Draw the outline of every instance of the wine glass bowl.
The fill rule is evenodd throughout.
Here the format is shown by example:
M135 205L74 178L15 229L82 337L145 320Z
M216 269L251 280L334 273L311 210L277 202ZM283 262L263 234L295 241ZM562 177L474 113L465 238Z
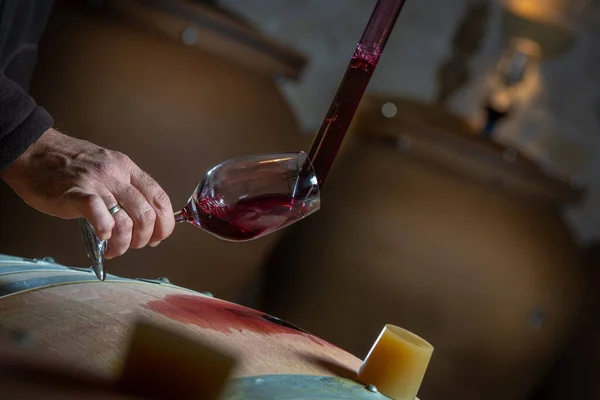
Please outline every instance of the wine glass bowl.
M259 238L285 227L317 211L320 206L320 194L316 177L307 156L304 152L248 156L226 161L212 168L195 190L184 208L175 214L176 221L190 223L224 240L240 242Z
M176 222L187 222L223 240L238 242L243 242L259 238L286 227L320 210L320 191L316 175L308 156L303 152L293 152L247 156L228 160L210 169L181 210L175 213ZM98 239L91 224L86 219L81 219L80 224L86 252L92 263L92 268L100 280L106 279L103 265L104 255L107 249L107 241Z

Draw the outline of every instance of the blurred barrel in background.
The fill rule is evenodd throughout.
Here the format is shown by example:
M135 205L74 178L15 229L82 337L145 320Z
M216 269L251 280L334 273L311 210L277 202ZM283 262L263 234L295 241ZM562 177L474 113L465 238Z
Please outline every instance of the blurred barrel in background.
M555 359L578 317L582 280L580 253L560 215L560 206L576 201L582 193L547 175L516 151L476 136L466 123L439 107L401 99L373 96L364 100L354 125L355 137L345 145L344 152L322 193L322 211L291 228L271 256L265 278L262 308L323 337L363 358L383 323L393 323L407 328L434 344L436 348L419 397L453 399L525 399Z
M80 2L58 1L43 39L32 89L33 97L55 117L56 128L99 145L125 153L157 180L169 194L176 210L184 206L192 192L209 168L227 159L250 154L298 150L301 135L291 110L276 86L274 75L296 80L307 62L302 55L262 35L245 22L227 12L199 1L106 0L101 8L88 8ZM192 289L210 290L224 299L235 299L257 269L278 235L242 244L221 241L190 226L178 226L172 237L157 248L132 251L107 263L107 272L128 276L156 277L166 275L172 280ZM77 224L73 221L63 221L43 215L27 207L7 188L3 186L0 196L0 247L3 251L34 257L49 255L66 264L81 265L87 262Z
M600 370L600 319L597 314L600 309L600 243L595 242L588 249L585 300L582 319L569 343L565 347L560 358L546 377L531 400L559 400L567 398L580 399L600 399L600 382L598 378Z

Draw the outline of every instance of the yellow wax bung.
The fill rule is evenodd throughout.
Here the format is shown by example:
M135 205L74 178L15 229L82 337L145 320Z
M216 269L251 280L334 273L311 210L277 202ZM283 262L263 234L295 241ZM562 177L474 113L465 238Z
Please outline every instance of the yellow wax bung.
M392 325L386 325L369 352L358 372L359 381L367 385L374 385L379 392L395 400L415 400L431 358L434 349L432 345L418 336L402 328Z

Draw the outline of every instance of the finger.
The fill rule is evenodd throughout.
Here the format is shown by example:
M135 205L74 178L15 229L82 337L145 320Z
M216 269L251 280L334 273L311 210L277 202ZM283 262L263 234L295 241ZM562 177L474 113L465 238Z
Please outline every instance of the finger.
M134 249L138 249L147 245L151 238L153 233L156 218L156 214L153 208L142 194L133 186L126 186L114 193L116 199L132 220L133 224L133 229L130 247Z
M131 246L133 228L134 224L132 220L124 209L121 209L111 216L114 222L114 226L112 236L108 242L108 248L105 254L105 258L110 259L124 254ZM117 203L116 199L115 202L106 206L110 207L114 207Z
M132 183L142 194L153 208L155 212L156 218L154 226L154 230L150 240L150 244L153 248L169 236L174 231L175 223L173 208L168 195L155 180L143 171L140 171L132 176Z
M115 222L107 207L104 199L99 195L84 193L78 191L74 191L68 194L68 198L75 208L80 211L82 217L88 220L93 227L97 237L102 240L108 240L111 236Z

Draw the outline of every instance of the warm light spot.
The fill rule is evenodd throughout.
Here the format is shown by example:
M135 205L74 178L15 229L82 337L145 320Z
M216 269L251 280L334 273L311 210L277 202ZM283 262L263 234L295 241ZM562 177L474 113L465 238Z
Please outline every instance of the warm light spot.
M505 7L512 13L520 17L532 20L540 21L557 22L564 19L563 15L567 10L567 3L563 0L504 0Z

